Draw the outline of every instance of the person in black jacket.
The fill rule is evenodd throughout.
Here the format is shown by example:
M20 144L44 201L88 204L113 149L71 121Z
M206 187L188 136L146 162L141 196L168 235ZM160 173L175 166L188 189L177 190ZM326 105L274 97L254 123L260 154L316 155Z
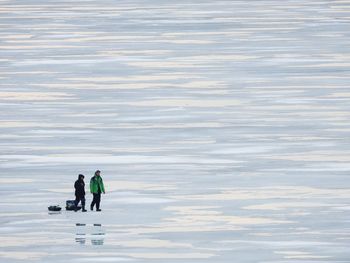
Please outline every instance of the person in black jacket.
M84 175L80 174L79 173L78 179L75 183L74 185L75 191L75 195L76 197L75 202L75 206L77 207L79 202L81 201L82 208L82 212L86 212L87 211L85 208L85 190ZM77 209L74 210L77 211Z

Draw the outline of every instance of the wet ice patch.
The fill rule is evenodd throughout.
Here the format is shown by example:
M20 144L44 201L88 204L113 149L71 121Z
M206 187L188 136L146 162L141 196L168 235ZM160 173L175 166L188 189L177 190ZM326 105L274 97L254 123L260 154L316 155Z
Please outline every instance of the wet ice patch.
M268 217L256 217L240 216L228 215L223 212L219 210L219 207L183 206L169 206L165 208L165 210L174 212L174 216L163 219L166 221L175 222L179 225L211 225L220 224L221 226L230 225L244 226L247 225L257 225L280 224L289 224L294 222L286 220L279 220L274 218Z
M161 204L166 203L175 202L174 200L167 198L160 198L144 196L139 196L141 197L123 197L111 199L107 202L109 203L118 204L135 204L139 205L146 204Z
M18 219L15 221L6 223L9 225L26 225L43 224L54 223L61 222L61 223L69 221L67 219L51 218L44 219L46 218L42 219L37 219L19 220Z
M44 257L48 255L49 255L49 253L43 252L38 252L30 251L24 250L26 251L15 250L17 251L0 251L0 258L2 258L6 260L8 259L13 260L39 260Z
M36 181L35 179L25 178L6 178L2 177L4 178L0 178L0 184L21 184L32 183Z
M324 259L331 258L331 256L317 255L313 254L309 252L299 251L276 251L273 253L277 254L281 254L286 259L303 259L308 260L308 259L312 260L317 259Z
M66 99L72 99L72 95L67 93L59 92L0 92L0 100L7 101L52 101Z
M177 188L174 185L166 184L149 183L145 182L129 181L107 181L106 179L106 184L108 184L108 187L109 191L116 191L120 190L124 191L135 190L148 191L146 190L153 191L151 190L160 191L173 190Z
M328 208L341 206L341 204L334 204L330 203L330 204L325 203L321 203L301 202L286 202L282 203L280 202L276 202L274 203L269 203L258 205L252 205L243 207L243 209L254 210L273 210L277 211L289 209L296 209L300 210L301 209L306 210L314 208Z
M268 199L281 198L288 199L311 198L309 199L318 198L350 198L350 192L348 189L340 188L331 189L323 188L317 188L301 186L284 186L280 187L267 187L245 188L235 188L224 190L218 193L211 194L195 195L190 194L185 196L178 195L173 197L176 199L185 200L219 200L223 201L228 200L235 200Z
M78 262L115 262L122 261L120 262L130 261L134 261L135 259L128 258L124 257L120 257L116 256L108 257L101 256L99 257L94 257L86 258L82 257L78 259L73 259L73 262L77 261Z
M109 239L108 244L112 245L116 245L121 247L132 248L146 248L155 249L153 248L164 249L185 248L193 248L192 244L186 243L181 243L173 242L168 240L152 239L141 238L136 236L129 240L110 240Z
M198 158L190 156L183 156L179 155L171 156L163 156L131 155L122 155L122 156L103 154L105 155L77 154L66 154L62 155L56 154L58 155L49 155L45 156L33 155L4 155L0 157L0 161L8 161L2 166L7 167L15 167L36 166L60 164L70 164L89 165L94 164L98 165L117 164L192 164L224 164L241 163L241 161L227 159L211 158Z

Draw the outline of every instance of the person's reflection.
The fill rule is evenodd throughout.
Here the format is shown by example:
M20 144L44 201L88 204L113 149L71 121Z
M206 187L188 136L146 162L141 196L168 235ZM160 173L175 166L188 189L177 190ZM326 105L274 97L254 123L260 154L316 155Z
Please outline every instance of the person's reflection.
M76 235L75 239L76 243L78 243L84 245L86 242L86 224L76 223Z
M84 245L86 242L86 238L84 237L76 237L75 239L76 243L78 243Z
M91 239L91 244L94 245L103 245L104 243L104 239Z
M100 224L94 224L93 223L92 228L87 226L86 224L78 223L76 225L76 229L75 242L79 244L84 245L86 244L86 239L90 237L91 235L91 245L103 245L104 243L104 239L105 233L103 228L102 230L102 225Z
M103 245L104 243L104 236L105 234L102 228L102 225L100 224L93 224L93 231L91 240L91 244L94 245Z

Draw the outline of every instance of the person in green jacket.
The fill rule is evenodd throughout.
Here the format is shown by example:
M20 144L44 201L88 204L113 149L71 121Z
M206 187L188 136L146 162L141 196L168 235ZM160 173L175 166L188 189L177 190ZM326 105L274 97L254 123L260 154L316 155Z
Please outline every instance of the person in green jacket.
M96 203L96 211L101 211L100 207L101 193L105 194L105 191L103 181L101 176L100 175L101 171L97 170L92 178L91 177L90 184L90 191L93 195L93 199L91 205L90 204L90 208L92 211Z

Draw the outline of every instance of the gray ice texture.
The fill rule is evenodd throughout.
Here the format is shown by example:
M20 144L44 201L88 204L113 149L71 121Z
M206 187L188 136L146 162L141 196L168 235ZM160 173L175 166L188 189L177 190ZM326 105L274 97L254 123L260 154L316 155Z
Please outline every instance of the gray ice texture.
M66 262L205 263L290 263L350 262L350 0L178 0L174 1L146 0L0 0L0 263L35 262ZM62 211L58 213L47 213L48 205L65 205L66 200L74 198L73 184L79 173L84 173L87 185L96 168L100 170L106 186L106 194L102 196L101 213ZM87 193L87 203L91 203L91 194Z

